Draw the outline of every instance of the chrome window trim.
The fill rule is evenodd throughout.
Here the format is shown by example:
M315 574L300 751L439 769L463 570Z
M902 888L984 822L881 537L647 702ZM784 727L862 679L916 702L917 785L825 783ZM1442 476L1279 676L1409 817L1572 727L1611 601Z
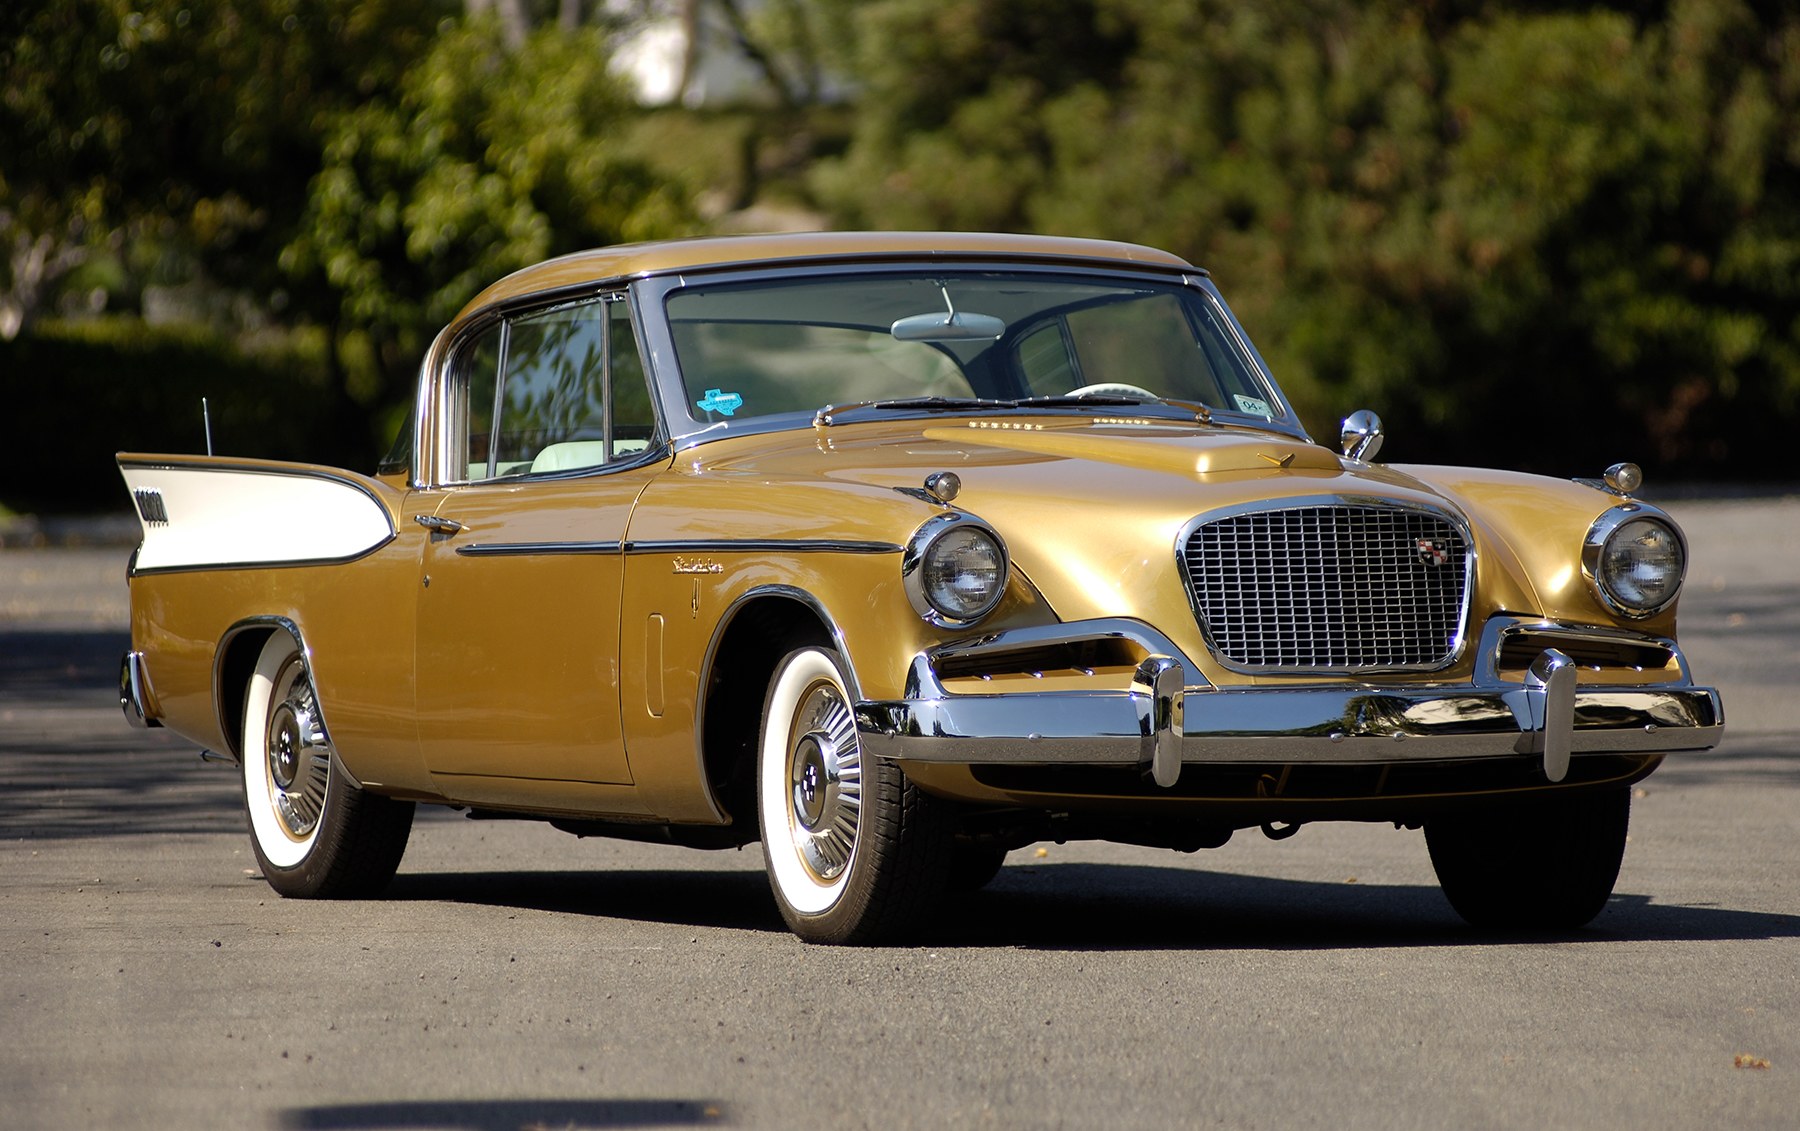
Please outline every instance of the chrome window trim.
M1594 520L1584 540L1581 553L1582 574L1590 590L1607 610L1629 620L1645 620L1666 611L1677 601L1685 585L1689 555L1689 546L1682 528L1662 509L1645 503L1633 501L1610 508ZM1600 559L1608 540L1617 529L1630 521L1645 518L1659 522L1671 532L1680 548L1682 556L1682 568L1673 591L1668 598L1653 608L1637 609L1617 601L1601 581L1599 575Z
M525 295L473 311L447 325L434 340L421 367L413 424L415 441L414 464L407 484L414 490L479 486L613 473L667 459L673 453L662 393L646 340L643 314L628 279L601 280ZM504 335L510 334L510 324L518 319L596 303L625 302L644 371L655 427L641 459L612 461L592 467L505 477L457 479L449 475L449 454L452 449L450 399L456 383L452 369L470 342L499 323ZM605 321L606 359L604 410L610 434L612 334L609 316ZM497 374L496 399L504 392ZM422 441L429 439L429 452ZM504 372L504 350L500 363Z
M1209 653L1222 668L1236 673L1254 675L1355 677L1363 674L1442 671L1458 665L1468 650L1472 604L1476 588L1478 551L1468 521L1457 511L1419 501L1363 494L1329 494L1266 499L1219 508L1196 515L1178 530L1173 548L1177 574ZM1248 514L1304 509L1313 507L1366 507L1416 513L1443 519L1455 527L1465 543L1464 583L1455 642L1444 661L1412 665L1375 665L1354 667L1280 667L1242 664L1228 659L1220 652L1212 629L1198 603L1186 566L1186 547L1194 532L1203 525Z
M656 373L652 383L661 401L671 444L678 453L719 435L741 436L811 429L816 410L714 422L705 422L692 416L666 316L666 300L675 292L699 282L728 284L789 281L852 274L901 274L936 270L947 274L1007 272L1069 278L1137 280L1190 289L1215 308L1234 345L1283 417L1274 419L1218 408L1212 410L1212 422L1247 425L1310 442L1310 438L1265 362L1206 273L1199 268L1071 258L1006 258L989 255L925 257L911 252L890 257L864 256L807 260L802 263L738 264L647 275L635 281L630 292L641 317L638 323L646 364ZM1081 408L1038 409L1026 407L972 411L971 415L1029 412L1080 415ZM891 412L892 419L906 418L904 410ZM1106 406L1105 411L1118 415L1118 406Z

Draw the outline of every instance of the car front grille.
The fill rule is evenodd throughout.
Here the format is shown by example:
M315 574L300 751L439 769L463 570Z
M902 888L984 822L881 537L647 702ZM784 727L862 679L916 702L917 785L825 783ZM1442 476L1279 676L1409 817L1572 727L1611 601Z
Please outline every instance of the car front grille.
M1467 541L1456 525L1437 513L1388 505L1355 503L1299 506L1236 514L1199 523L1181 546L1182 566L1199 621L1215 654L1226 666L1243 671L1426 670L1451 663L1462 637L1469 562Z

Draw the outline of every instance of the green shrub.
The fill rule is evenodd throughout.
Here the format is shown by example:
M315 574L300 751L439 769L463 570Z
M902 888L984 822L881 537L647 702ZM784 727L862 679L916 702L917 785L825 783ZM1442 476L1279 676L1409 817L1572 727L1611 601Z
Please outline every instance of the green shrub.
M248 350L203 329L149 326L133 318L76 323L40 322L28 336L0 344L0 394L8 408L8 456L0 473L0 504L22 512L77 513L122 509L127 499L113 458L117 452L198 453L206 451L201 400L207 398L215 453L262 458L319 460L345 447L330 427L330 377L325 358L302 339L282 339L263 349Z

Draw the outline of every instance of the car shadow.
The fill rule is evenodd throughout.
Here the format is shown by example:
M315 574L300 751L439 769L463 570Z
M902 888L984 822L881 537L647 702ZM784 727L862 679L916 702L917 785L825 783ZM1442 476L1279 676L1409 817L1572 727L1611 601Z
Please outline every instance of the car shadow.
M1459 920L1436 886L1324 883L1155 866L1071 863L1008 866L987 890L948 899L942 913L902 942L908 945L1057 950L1226 949L1313 950L1636 941L1749 940L1800 937L1800 916L1701 906L1660 904L1649 894L1617 893L1590 927L1574 931L1520 935L1475 930ZM761 872L686 870L621 872L470 872L400 875L386 894L389 899L483 905L714 929L786 932Z
M394 1101L291 1107L278 1113L278 1126L289 1131L358 1131L377 1128L429 1128L456 1131L515 1131L523 1127L620 1127L721 1125L728 1122L724 1103L714 1100L539 1098L535 1099Z

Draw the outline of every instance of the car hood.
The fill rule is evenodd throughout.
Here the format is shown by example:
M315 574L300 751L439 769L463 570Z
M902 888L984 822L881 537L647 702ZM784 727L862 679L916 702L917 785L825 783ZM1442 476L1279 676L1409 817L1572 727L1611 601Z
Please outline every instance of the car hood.
M1194 624L1175 554L1183 529L1198 515L1249 503L1340 497L1375 498L1438 508L1466 524L1485 577L1476 615L1500 609L1537 610L1543 606L1511 544L1519 539L1503 515L1497 524L1489 506L1469 504L1490 485L1470 472L1451 489L1434 482L1430 469L1396 469L1344 459L1326 448L1283 434L1247 428L1101 418L1047 420L999 416L815 427L811 431L725 442L697 449L709 476L757 480L764 488L808 480L840 485L845 508L861 508L892 491L922 496L923 481L934 472L955 472L962 486L951 507L989 522L1004 538L1014 564L1064 621L1107 616L1133 616L1164 627ZM1582 498L1561 518L1545 512L1541 490L1517 503L1521 531L1546 522L1571 528L1558 553L1566 560L1599 507ZM1555 480L1532 480L1555 489L1573 486Z

